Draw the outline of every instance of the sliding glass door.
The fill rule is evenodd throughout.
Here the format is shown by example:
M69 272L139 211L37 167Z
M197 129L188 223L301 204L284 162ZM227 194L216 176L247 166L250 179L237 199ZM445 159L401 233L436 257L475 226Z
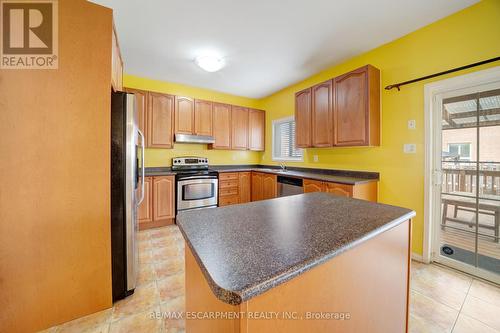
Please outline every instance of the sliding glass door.
M435 233L433 251L433 260L443 263L487 279L499 282L500 278L500 117L500 89L489 86L483 86L440 94L436 100L437 108L440 112L440 128L434 148L440 156L435 167L441 176L441 185L436 187L439 204L440 214L434 214L433 222Z

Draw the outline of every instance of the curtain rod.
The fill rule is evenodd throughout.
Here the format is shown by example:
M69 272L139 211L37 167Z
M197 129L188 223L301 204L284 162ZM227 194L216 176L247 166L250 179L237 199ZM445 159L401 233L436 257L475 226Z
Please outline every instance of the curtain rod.
M401 86L424 80L451 73L454 72L463 70L474 67L493 62L500 60L500 57L496 57L490 59L463 66L452 69L437 73L425 76L419 78L390 85L386 86L384 90L390 90L394 88L397 88L399 92Z

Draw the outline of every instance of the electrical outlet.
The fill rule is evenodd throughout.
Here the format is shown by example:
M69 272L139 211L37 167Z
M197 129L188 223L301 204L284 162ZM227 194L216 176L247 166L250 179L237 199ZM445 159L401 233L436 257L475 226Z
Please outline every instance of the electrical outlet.
M318 162L319 160L318 155L313 155L313 160L314 162Z
M416 152L416 144L404 144L404 148L403 150L405 154L415 154Z
M233 155L232 158L233 161L237 161L235 160L237 159L235 155Z
M415 128L416 130L416 120L408 120L408 129L414 130Z

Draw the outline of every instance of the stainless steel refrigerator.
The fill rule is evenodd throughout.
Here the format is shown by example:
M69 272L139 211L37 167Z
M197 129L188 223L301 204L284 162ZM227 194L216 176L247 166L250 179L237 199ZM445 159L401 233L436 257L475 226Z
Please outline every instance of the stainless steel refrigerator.
M138 253L137 234L138 230L137 215L137 209L144 197L144 182L140 180L144 175L144 137L138 127L138 118L135 106L135 95L122 92L116 92L111 95L111 232L112 258L112 279L113 301L119 300L133 293L135 288L138 269Z

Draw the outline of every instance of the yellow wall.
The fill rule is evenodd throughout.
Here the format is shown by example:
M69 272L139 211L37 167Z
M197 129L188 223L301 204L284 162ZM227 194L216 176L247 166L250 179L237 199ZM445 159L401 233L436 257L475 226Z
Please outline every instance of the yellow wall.
M146 149L147 166L169 166L171 157L186 155L206 155L213 164L277 164L271 161L271 121L294 114L294 93L310 86L367 64L372 64L381 70L382 86L411 79L490 58L500 55L500 0L486 0L481 2L394 41L330 68L261 100L249 99L183 85L151 80L128 75L124 77L125 86L252 107L266 110L266 149L264 153L237 151L210 151L203 145L176 144L174 149ZM432 81L427 81L404 86L400 92L382 90L381 135L381 147L360 148L306 149L303 163L288 162L289 165L308 167L373 171L380 172L379 195L380 202L411 208L418 212L414 224L413 251L422 254L423 232L424 182L424 84ZM412 155L402 153L404 143L417 143L417 153ZM434 81L494 66L500 63L496 63L437 78ZM407 130L407 122L414 118L417 123L417 130ZM318 155L319 161L313 162L313 155Z
M372 64L381 70L382 86L407 80L490 58L500 56L500 0L486 0L387 44L321 72L302 82L298 83L262 100L261 108L266 110L267 138L271 137L271 120L294 114L294 93L300 90L366 64ZM379 184L379 200L384 203L397 205L413 209L418 213L414 222L413 251L421 255L423 239L424 188L424 85L428 81L404 86L400 92L382 90L382 118L381 147L371 148L306 149L303 163L287 163L291 165L311 167L379 171L382 179ZM262 164L274 164L271 160L271 140L267 140L265 153L262 159ZM413 155L403 154L403 143L417 143L417 153ZM417 123L417 130L407 130L407 122L414 118ZM313 163L313 155L318 155L319 163ZM468 71L463 71L449 76L460 75ZM493 65L472 69L477 70L493 66ZM443 76L433 80L439 80L447 78Z
M261 159L261 152L220 150L208 150L207 145L193 144L175 144L173 149L162 149L154 148L146 149L146 167L167 166L171 166L171 157L193 155L207 157L212 165L233 164L258 164ZM231 95L205 89L188 86L180 84L166 82L148 79L130 75L124 75L124 84L125 87L154 91L176 95L208 100L217 102L256 108L260 105L259 100Z

